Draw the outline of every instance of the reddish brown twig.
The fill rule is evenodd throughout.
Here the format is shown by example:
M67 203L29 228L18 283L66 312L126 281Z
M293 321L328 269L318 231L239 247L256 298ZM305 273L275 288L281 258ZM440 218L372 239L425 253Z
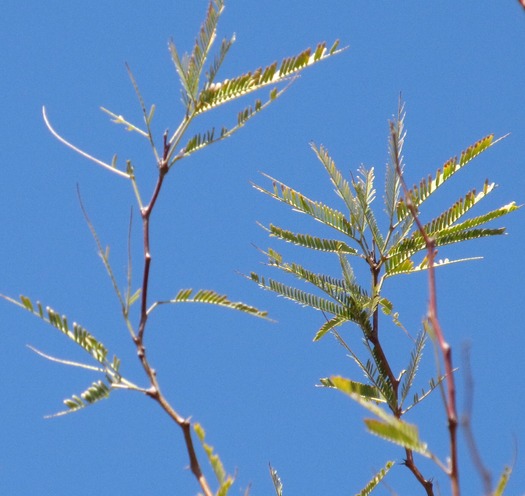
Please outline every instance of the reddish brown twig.
M148 361L144 344L144 337L148 316L147 308L148 298L149 278L151 265L150 232L150 218L163 184L164 179L169 169L169 158L170 146L168 142L167 131L164 135L164 148L163 155L158 164L158 178L149 204L141 209L141 214L143 227L144 259L143 279L141 291L141 306L140 321L137 335L134 339L139 359L144 370L150 381L150 387L146 394L157 402L162 409L177 423L182 430L190 462L191 471L196 477L205 496L214 496L201 469L196 454L191 434L191 422L176 412L163 395L160 389L155 370L151 366Z
M458 424L456 402L456 392L452 361L452 350L445 338L438 319L436 285L434 262L436 251L435 240L427 234L419 219L417 210L412 201L411 194L404 180L399 159L399 144L395 125L392 121L390 124L396 169L404 193L406 206L410 212L419 231L425 242L427 253L429 294L428 313L428 318L442 354L444 363L447 389L445 400L445 407L447 415L450 443L450 468L448 474L450 478L453 496L460 496L457 446L457 430Z
M484 464L481 457L472 429L471 422L473 407L474 379L473 380L470 362L469 346L465 346L463 350L463 357L465 384L465 403L464 412L461 417L461 424L473 463L483 482L484 492L487 496L492 493L492 477L490 472Z

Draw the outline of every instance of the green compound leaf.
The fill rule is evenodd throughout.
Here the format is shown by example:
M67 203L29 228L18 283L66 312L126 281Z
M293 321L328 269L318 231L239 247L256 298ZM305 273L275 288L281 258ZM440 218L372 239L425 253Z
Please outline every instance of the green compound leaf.
M42 304L38 301L35 306L27 296L20 296L21 303L15 300L6 296L0 295L8 301L30 312L37 317L61 331L70 339L80 346L97 361L107 367L112 367L107 359L108 351L106 347L84 328L75 322L70 327L67 317L58 313L49 307L43 308Z
M314 342L319 340L326 335L330 331L348 321L347 319L339 316L335 316L325 322L317 332L313 339Z
M274 486L276 493L277 496L283 496L283 485L279 476L276 470L270 465L269 470L270 468L270 473Z
M355 306L344 306L332 301L294 287L286 285L278 281L271 279L266 279L252 272L250 276L251 280L264 289L272 291L303 306L312 308L338 317L344 320L350 321L355 323L362 327L365 333L371 332L371 324L366 311L361 310Z
M392 461L388 461L385 465L370 481L356 496L368 496L377 486L386 475L393 466L396 463Z
M186 106L196 101L202 72L203 66L207 59L211 48L216 37L216 32L219 19L224 9L224 2L220 0L209 2L205 19L200 29L199 35L196 40L191 54L184 54L181 58L172 40L169 44L169 49L183 88L182 97ZM224 58L229 48L228 44L221 46L221 55L219 55L219 62L215 62L219 67L221 62L220 57ZM216 70L212 76L215 76Z
M345 203L351 215L351 217L355 219L357 215L357 206L356 199L350 188L350 184L343 176L336 166L334 161L329 154L327 149L324 146L316 147L312 142L311 147L314 152L325 168L328 173L338 195Z
M269 259L268 265L279 269L288 274L291 274L300 280L305 281L317 287L339 303L345 306L355 314L357 319L360 312L363 322L368 319L369 315L364 309L370 307L370 299L365 290L355 283L351 267L345 257L339 254L340 262L343 268L344 279L337 279L328 275L313 272L296 263L285 263L279 253L270 248L267 253Z
M374 186L375 175L373 166L369 171L362 166L359 168L359 176L357 180L352 183L355 191L358 207L358 213L357 222L359 226L358 230L362 235L367 228L371 230L372 237L381 254L384 248L385 242L377 224L377 221L370 205L374 202L376 192Z
M210 145L223 140L231 136L245 125L248 121L275 101L290 87L286 86L285 88L279 91L275 88L270 92L268 99L264 103L258 98L253 105L246 107L237 114L237 122L235 126L229 128L222 127L220 133L216 132L214 127L203 133L197 133L189 140L184 148L170 162L170 167L177 161L189 155Z
M319 43L314 52L309 48L297 55L283 60L279 66L276 62L264 68L259 68L255 70L230 79L226 79L221 82L205 84L203 89L199 94L195 106L195 115L204 112L237 98L258 90L265 86L277 84L294 76L304 69L342 51L337 49L336 43L328 52L325 43Z
M360 395L354 392L354 387L351 381L342 377L334 376L329 378L337 389L346 394L378 417L380 419L365 419L364 421L369 431L374 434L393 443L412 450L428 457L432 456L428 450L426 444L420 441L417 426L405 422L397 418L376 405L375 403L364 398Z
M510 478L512 471L513 470L509 467L505 467L505 468L499 479L498 484L493 494L493 496L502 496Z
M344 379L344 385L345 393L354 393L367 400L384 403L385 399L377 387L361 383L348 379ZM320 381L323 386L341 390L342 382L338 382L338 387L332 380L332 378L322 378Z
M309 215L326 225L354 239L355 233L353 226L342 213L320 202L312 201L305 196L273 178L270 176L262 174L273 182L273 191L269 191L257 185L253 184L254 188L270 196L275 199L287 204L295 210Z
M91 383L93 384L79 396L75 395L69 398L64 400L64 403L69 409L50 415L46 416L46 418L52 418L65 415L71 413L76 412L101 400L109 397L111 390L104 382L99 380L99 381Z
M391 133L389 133L389 160L386 165L385 186L385 193L384 200L390 227L394 226L394 217L402 188L401 187L401 179L399 173L403 174L404 169L403 156L403 149L406 133L404 129L404 121L406 114L404 104L400 98L399 102L397 118L391 124Z
M233 302L228 299L227 296L219 294L211 290L199 290L194 294L194 289L181 289L174 299L155 302L148 311L148 314L157 306L165 304L188 303L201 303L215 305L239 311L254 316L262 318L267 318L267 312L259 310L254 307L241 302Z
M264 228L270 233L270 236L278 238L290 243L307 248L320 251L328 252L341 253L353 255L358 254L357 250L349 246L345 243L339 240L327 239L317 237L306 234L294 233L271 224L268 229Z
M402 406L411 388L417 372L422 356L427 334L422 330L418 335L412 351L410 355L410 361L403 377L401 388L401 394L400 405Z
M435 233L452 226L472 208L494 190L496 184L485 182L484 186L482 191L477 194L475 189L467 193L464 198L461 198L456 202L446 211L430 222L423 226L426 233L431 236Z
M491 134L475 143L462 152L459 161L457 157L452 158L445 163L442 168L437 170L434 177L429 176L428 179L422 179L419 186L414 186L410 192L412 202L416 208L418 207L434 193L439 187L473 159L475 157L485 151L499 140L494 141L494 135ZM409 211L404 200L402 199L398 202L397 211L398 222L400 222L410 215Z
M487 193L481 192L476 196L472 196L467 202L461 201L425 227L436 230L430 233L434 239L437 247L479 238L505 234L506 230L504 227L498 228L480 228L478 227L521 208L513 202L479 216L461 222L448 225L457 216L463 215L471 206L477 202L476 198L483 198ZM428 268L427 264L423 262L419 266L415 266L411 258L419 252L426 250L425 242L419 231L414 231L410 237L401 240L389 250L385 263L385 277L401 273L408 273ZM444 265L453 262L445 261L434 266ZM469 258L453 261L456 262L469 260L473 258Z
M211 465L217 480L220 486L215 496L226 496L230 488L234 482L234 478L226 474L222 463L218 454L215 454L213 446L209 445L205 442L205 430L200 424L196 423L194 425L194 429L207 455L210 465Z

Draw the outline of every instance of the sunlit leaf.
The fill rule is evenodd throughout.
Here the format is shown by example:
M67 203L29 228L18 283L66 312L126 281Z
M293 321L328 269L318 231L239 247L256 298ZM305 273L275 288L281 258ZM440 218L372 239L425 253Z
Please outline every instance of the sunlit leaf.
M349 246L342 241L338 240L321 238L307 234L294 233L271 224L267 230L268 230L272 236L294 244L300 246L316 250L329 252L350 254L354 255L358 253L356 249Z
M433 179L430 175L427 179L422 179L419 186L414 186L410 192L412 204L417 208L427 199L443 184L475 157L486 150L495 143L493 133L475 143L462 152L459 161L457 157L452 158L445 163L442 168L437 170ZM404 200L400 200L397 207L398 222L402 220L410 215Z
M235 310L258 317L267 318L267 311L261 311L254 307L241 302L232 302L224 295L222 295L211 290L199 290L194 294L194 289L181 289L173 299L169 300L159 301L153 304L148 313L152 311L158 305L182 303L201 303L215 305Z
M341 51L337 50L326 52L326 43L322 43L317 46L315 51L308 49L293 57L284 59L279 66L276 62L264 68L259 68L236 77L207 85L202 90L198 96L198 100L195 105L195 113L198 114L216 107L239 97L260 89L265 86L272 85L282 82L295 75L307 67L319 62Z
M506 467L501 475L496 488L493 494L493 496L502 496L510 478L512 471L511 467Z
M386 475L391 468L393 467L394 463L393 461L388 461L385 465L370 481L356 496L368 496L373 491Z
M64 400L64 404L68 407L68 409L45 417L50 418L61 416L78 411L101 400L109 397L111 390L104 382L99 380L100 381L95 382L85 391L79 396L74 395L68 399Z
M234 481L233 477L227 475L222 463L218 454L214 453L214 448L205 442L205 432L201 424L195 423L193 427L207 455L209 462L213 469L216 478L219 484L219 489L216 496L226 496L230 488Z
M276 470L270 465L270 473L274 486L276 493L277 496L283 496L283 485L279 476Z
M36 307L27 296L20 296L21 303L11 298L1 295L6 300L18 306L27 310L37 317L61 331L70 339L80 346L96 360L103 365L108 366L107 356L108 354L106 347L84 328L75 322L70 327L67 317L58 313L49 307L44 308L38 301Z
M264 176L273 181L273 191L269 191L254 184L253 186L258 190L270 196L275 199L287 204L297 211L308 214L317 220L354 239L355 232L353 227L345 216L340 212L320 202L312 201L305 196L273 178L266 175Z
M354 391L354 387L351 381L341 377L335 376L330 378L335 387L352 398L379 418L379 420L375 419L365 419L365 423L371 432L391 442L412 450L417 452L425 456L430 456L426 444L420 441L417 426L402 421L378 406L372 401L365 399Z

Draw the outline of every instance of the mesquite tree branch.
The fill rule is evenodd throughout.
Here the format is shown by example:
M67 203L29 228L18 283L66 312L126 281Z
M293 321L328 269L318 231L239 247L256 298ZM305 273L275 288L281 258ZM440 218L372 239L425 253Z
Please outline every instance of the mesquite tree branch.
M473 463L481 478L483 483L484 491L485 495L490 495L492 492L492 477L490 472L483 462L472 430L471 422L473 405L474 381L470 364L470 355L468 345L463 348L463 357L465 384L465 403L464 412L461 418L461 424Z
M395 124L391 122L390 127L394 153L396 170L404 193L406 205L410 212L424 241L427 250L428 270L428 288L429 292L428 317L443 357L447 389L445 400L445 406L448 422L450 445L450 468L448 474L451 480L452 496L460 496L457 446L457 431L458 423L456 401L456 390L453 371L452 356L452 350L445 338L438 319L436 285L434 262L436 251L435 240L427 234L418 216L418 212L412 201L410 192L404 180L399 159L399 146Z
M379 308L375 308L372 319L372 333L366 337L372 343L377 359L381 362L382 368L385 372L391 385L394 396L395 405L390 405L392 412L397 418L401 418L402 414L402 409L398 401L398 393L400 380L395 377L390 364L381 344L379 337ZM410 470L418 481L425 489L427 496L433 496L433 484L431 480L424 477L416 465L414 459L412 449L405 448L406 457L404 463L406 467ZM377 287L379 279L379 269L375 261L370 260L373 283L373 288Z
M152 260L150 242L150 219L163 184L164 179L169 169L169 156L171 147L168 141L167 131L164 135L164 148L162 157L158 164L158 178L149 204L141 209L143 231L144 257L144 264L141 294L141 306L140 321L137 335L134 340L140 362L150 382L150 387L146 394L158 403L161 408L177 423L182 430L190 462L190 468L198 481L205 496L214 496L202 471L195 450L191 434L191 422L176 412L161 392L156 373L148 361L144 344L144 337L148 316L148 297L149 279Z

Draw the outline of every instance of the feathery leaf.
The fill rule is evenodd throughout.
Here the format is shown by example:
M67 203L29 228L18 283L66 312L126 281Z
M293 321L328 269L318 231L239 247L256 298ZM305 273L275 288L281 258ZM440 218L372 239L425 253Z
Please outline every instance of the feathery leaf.
M236 37L234 35L229 39L223 39L219 53L215 57L213 62L209 70L206 74L206 81L209 85L213 83L218 72L229 50L235 41Z
M330 156L326 148L322 146L318 148L311 142L311 147L314 152L323 165L330 176L330 178L335 188L336 193L342 198L350 212L351 216L355 216L356 210L356 200L351 190L348 182L337 168L334 161Z
M266 190L258 185L252 184L256 189L272 197L273 198L289 205L295 210L309 215L326 225L327 225L354 239L354 229L345 216L340 212L327 206L320 202L316 202L309 199L305 196L273 178L265 174L262 174L273 182L273 192Z
M265 279L252 272L250 278L263 289L269 290L274 292L303 306L312 308L336 316L340 317L364 327L367 333L371 331L371 325L369 319L364 319L363 313L355 312L355 310L345 307L334 302L291 286L286 285L272 279L265 280Z
M429 381L429 385L426 391L423 387L420 393L415 393L413 397L412 404L403 410L402 414L404 415L417 404L419 403L428 396L442 383L446 376L443 375L438 378L437 382L433 377Z
M466 194L465 197L460 199L456 202L447 210L431 221L423 226L426 233L430 236L437 232L450 227L453 225L481 200L494 190L495 184L486 182L482 192L476 194L476 190L473 190Z
M252 106L246 107L237 114L237 124L230 128L222 127L219 135L216 135L214 127L204 133L198 133L191 138L186 145L170 162L170 167L177 161L209 145L225 139L231 136L240 129L252 118L257 114L266 108L284 93L288 88L288 86L278 91L271 90L267 101L263 103L261 100L257 99Z
M400 402L401 407L411 388L417 372L425 344L426 338L426 333L423 331L418 334L414 348L411 353L410 361L405 374L404 373L401 389L401 397Z
M231 302L226 295L222 295L210 290L199 290L193 295L193 289L181 289L173 299L155 302L148 310L148 314L156 307L163 304L190 303L202 303L215 305L235 310L258 317L267 318L267 312L259 310L254 307L241 302Z
M274 486L276 493L277 496L282 496L283 494L283 485L279 476L276 470L270 465L270 473Z
M445 182L474 158L489 148L495 142L493 141L494 135L491 134L475 143L462 152L458 161L457 157L452 158L445 163L442 168L437 170L433 179L430 175L427 179L422 179L419 186L414 186L410 192L411 202L417 208L427 199ZM410 215L409 211L403 199L398 202L397 209L398 223Z
M394 215L396 211L396 207L398 203L401 190L401 182L398 171L398 168L402 175L404 170L403 155L403 147L406 134L404 127L405 112L404 105L400 98L397 119L392 123L391 130L389 137L389 151L390 159L386 166L385 191L384 201L385 201L386 212L389 218L390 226L394 226Z
M328 252L342 253L354 255L358 253L356 249L351 247L342 241L338 240L320 238L306 234L294 233L271 224L270 224L269 228L262 227L270 233L270 236L275 237L294 244L300 246L316 250Z
M279 268L285 272L293 275L299 279L311 283L339 302L344 305L359 305L364 307L368 303L369 298L365 290L358 285L352 278L345 276L345 280L337 279L327 275L313 272L296 263L284 263L281 255L273 249L269 249L267 253L269 260L268 265ZM353 303L348 301L348 298L358 301Z
M348 379L342 379L337 386L332 382L332 378L325 378L320 381L325 387L329 387L341 390L344 382L344 392L349 392L354 393L369 401L384 403L385 399L381 393L376 387L366 384L361 383Z
M79 396L75 395L65 400L64 403L69 409L50 415L46 416L46 418L53 418L75 412L101 400L109 397L111 390L105 383L99 380L99 381L92 383L92 385Z
M205 442L205 432L203 428L200 424L196 423L194 425L194 429L205 451L209 461L212 467L217 480L220 486L216 496L226 496L227 493L234 481L231 476L227 475L219 456L215 454L213 446L209 445Z
M393 461L388 461L386 464L370 481L356 496L368 496L377 486L386 475L391 468L393 467L394 463Z
M379 407L372 401L365 399L360 395L355 393L351 381L339 376L333 376L330 379L336 388L350 397L378 417L381 420L371 419L365 419L365 423L370 431L375 434L394 443L415 451L425 456L430 456L425 443L420 441L417 426L402 421Z
M347 319L339 316L335 316L325 322L317 332L313 339L314 342L320 340L325 334L329 332L333 329L343 324Z
M268 252L269 260L269 265L279 268L285 272L293 275L299 279L314 285L333 299L345 309L345 318L350 316L349 320L356 323L366 332L370 332L370 313L368 309L369 298L366 293L361 287L354 283L348 284L344 280L339 280L323 274L316 274L298 264L292 263L284 263L281 256L271 248ZM320 338L319 332L322 336L328 330L324 325L316 335L315 341Z
M327 53L325 43L320 43L312 55L311 49L307 49L296 56L284 59L279 66L276 62L264 68L259 68L254 71L246 73L231 79L226 79L221 82L206 85L198 95L198 100L195 105L195 111L196 115L216 107L234 99L260 89L265 86L277 84L288 79L292 76L296 76L299 72L305 68L340 52L342 50L335 50Z
M100 363L106 366L110 366L107 360L108 351L103 344L99 341L84 328L77 323L73 323L72 328L70 328L67 317L58 313L49 307L44 308L38 301L35 307L29 298L25 296L20 297L21 302L0 294L6 300L30 312L45 322L55 327L80 346L96 360Z
M493 494L493 496L502 496L510 478L512 471L511 467L506 467L501 475L496 488Z
M169 49L183 88L182 94L184 103L187 108L196 104L199 85L204 64L208 57L211 48L215 40L218 21L224 9L224 4L223 0L211 0L208 5L206 16L197 37L191 54L186 54L180 59L174 43L170 40Z
M374 188L374 182L375 176L373 166L370 170L366 170L363 166L360 169L360 176L357 181L353 183L359 205L360 215L361 219L360 222L362 226L360 231L364 232L366 227L369 228L376 246L377 246L382 256L385 243L382 235L378 227L376 218L371 207L372 202L374 201L376 192Z

